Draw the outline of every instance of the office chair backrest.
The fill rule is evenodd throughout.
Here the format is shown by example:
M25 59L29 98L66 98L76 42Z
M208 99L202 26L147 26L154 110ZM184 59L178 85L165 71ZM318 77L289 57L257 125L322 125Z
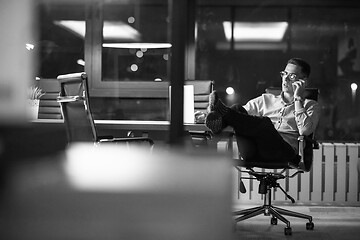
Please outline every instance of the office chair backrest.
M86 73L74 73L72 74L61 75L57 77L60 84L60 95L58 99L60 103L65 124L67 132L68 140L70 142L93 142L97 140L97 135L94 122L91 113L88 95L87 77Z
M313 148L317 146L314 146L314 138L315 132L305 137L305 146L303 154L304 154L304 170L309 172L312 166L313 154ZM318 101L319 91L319 89L315 88L305 88L305 90L303 94L304 98L309 99L316 101ZM275 94L273 95L278 95L282 92L280 88L267 88L265 91L268 93Z
M39 79L41 80L36 80L36 86L40 88L41 88L44 93L44 95L40 98L39 109L38 118L41 119L62 119L61 109L60 105L57 101L57 97L59 96L60 89L60 85L58 81L55 79Z
M304 94L304 98L309 99L316 101L318 101L319 89L315 88L305 88ZM275 95L279 95L281 92L281 88L270 87L265 90L267 92L265 93L270 93Z
M213 90L213 81L209 80L187 80L186 82L185 80L185 85L194 85L194 109L195 113L197 111L206 112L206 110L208 106L209 99L209 95Z

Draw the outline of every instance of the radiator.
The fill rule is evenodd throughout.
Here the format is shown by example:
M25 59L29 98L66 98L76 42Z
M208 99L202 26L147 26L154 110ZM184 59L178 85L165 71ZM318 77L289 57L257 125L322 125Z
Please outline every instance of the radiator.
M299 203L311 204L314 203L357 205L360 203L360 176L359 172L360 158L360 143L321 143L318 149L314 149L314 154L313 165L311 171L299 174L293 178L279 180L280 185ZM262 203L262 195L258 193L258 181L254 179L243 179L247 192L244 194L239 192L239 181L241 174L248 177L248 174L238 172L234 167L234 199L237 203L246 202L256 203L257 201ZM280 189L275 189L272 193L272 201L289 201ZM218 144L218 150L228 150L226 141L220 141ZM233 144L233 157L238 158L236 141ZM287 170L290 175L296 170ZM255 168L254 170L266 171L263 169ZM275 172L280 170L269 170Z

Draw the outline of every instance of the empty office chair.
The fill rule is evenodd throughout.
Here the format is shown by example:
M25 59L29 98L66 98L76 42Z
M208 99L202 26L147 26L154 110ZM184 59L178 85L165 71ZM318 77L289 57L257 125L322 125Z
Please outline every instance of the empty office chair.
M209 80L188 80L183 84L188 85L193 85L194 87L194 109L196 113L197 111L206 113L209 101L209 96L212 91L213 91L213 81Z
M86 73L73 73L71 74L61 75L57 77L60 84L60 95L57 100L60 104L67 132L68 142L94 142L98 144L101 143L136 143L147 142L152 148L154 144L153 139L146 137L115 138L111 136L99 136L97 132L91 112L90 102L88 92L87 77Z
M207 113L207 109L209 102L209 96L213 89L213 81L209 80L186 80L185 85L194 85L194 101L195 123L204 123L205 117ZM192 139L193 145L197 147L202 146L206 146L208 139L212 138L208 132L202 131L190 131L189 133Z
M260 182L258 192L263 195L264 202L262 206L247 209L234 212L235 220L237 222L263 214L267 216L272 216L270 222L272 225L276 225L278 219L286 224L284 231L285 235L292 235L292 230L289 222L283 215L307 219L306 228L307 230L311 230L315 227L311 216L277 207L273 206L271 202L272 194L272 189L280 189L285 195L289 199L295 204L295 201L280 185L277 181L281 179L292 178L301 173L309 172L311 169L313 158L313 150L319 147L312 134L311 136L299 136L299 155L301 159L298 167L292 166L290 162L279 163L279 161L266 161L255 155L257 157L251 157L251 149L249 144L249 140L238 136L236 137L239 153L239 158L236 162L236 168L242 173L247 173L249 176L244 177L241 173L240 182L240 192L245 192L246 190L244 185L241 179L255 179ZM318 89L307 88L305 94L305 98L311 99L317 101L318 97ZM282 90L274 89L267 89L268 93L278 94ZM290 175L288 169L294 169L297 171L294 174ZM283 169L279 172L274 172L273 169ZM254 168L260 168L263 170L254 170Z

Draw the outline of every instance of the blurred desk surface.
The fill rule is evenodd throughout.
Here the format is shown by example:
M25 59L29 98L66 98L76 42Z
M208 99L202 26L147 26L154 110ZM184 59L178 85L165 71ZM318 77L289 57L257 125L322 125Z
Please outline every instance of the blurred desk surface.
M170 122L168 121L146 121L126 120L95 120L95 124L102 127L103 128L107 128L116 129L116 128L128 130L153 130L166 131L170 129ZM195 124L184 124L184 129L187 131L209 131L209 129L203 124L197 124L193 123Z
M6 174L7 180L2 187L2 204L0 204L0 233L1 239L13 240L17 239L40 240L58 239L89 240L107 239L152 240L166 239L175 240L216 240L220 239L229 240L234 239L231 198L232 200L231 159L222 154L207 150L185 151L178 149L156 149L151 153L143 148L129 148L111 145L96 147L92 144L80 143L70 145L64 153L24 162L18 162L11 167L11 173Z
M113 130L136 131L170 131L170 121L156 121L134 120L93 120L98 128L105 130ZM200 123L194 123L192 124L184 124L184 130L188 132L211 132L204 124ZM62 124L65 122L61 119L39 119L31 121L32 123L39 124ZM226 127L222 132L221 136L217 137L224 137L228 138L230 133L231 137L233 132L233 127Z
M100 128L109 129L134 130L140 130L147 131L145 130L154 131L166 131L170 129L170 121L155 121L133 120L94 120L96 125L102 127ZM199 124L193 123L195 124L184 124L184 129L187 131L210 131L204 124ZM64 121L60 119L38 119L31 122L35 123L54 124L60 124ZM232 131L231 128L226 128L225 131L228 132Z

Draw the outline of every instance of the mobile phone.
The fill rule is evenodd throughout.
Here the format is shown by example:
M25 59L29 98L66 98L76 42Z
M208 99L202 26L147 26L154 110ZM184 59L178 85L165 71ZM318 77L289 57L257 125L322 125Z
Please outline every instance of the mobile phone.
M298 80L292 83L292 84L294 88L294 84L299 81L301 81L299 80L306 81L303 79L298 79Z

